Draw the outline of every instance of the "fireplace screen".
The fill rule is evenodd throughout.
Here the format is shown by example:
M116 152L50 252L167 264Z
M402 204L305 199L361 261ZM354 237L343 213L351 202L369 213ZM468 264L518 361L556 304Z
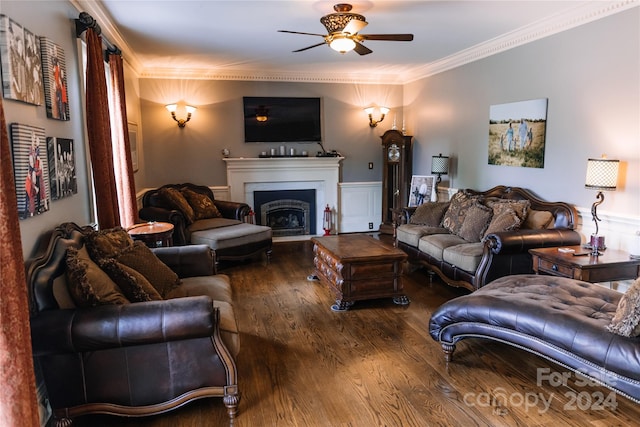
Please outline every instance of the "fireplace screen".
M316 215L315 190L290 190L268 191L258 191L254 192L254 202L257 223L261 225L266 225L272 228L273 237L307 235L316 233Z

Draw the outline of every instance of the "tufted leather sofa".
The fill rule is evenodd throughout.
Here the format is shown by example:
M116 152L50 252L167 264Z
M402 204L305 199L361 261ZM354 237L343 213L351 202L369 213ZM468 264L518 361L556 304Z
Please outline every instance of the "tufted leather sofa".
M65 223L44 235L34 257L26 261L27 281L30 303L30 320L34 361L42 374L56 426L69 426L73 418L83 414L100 413L127 416L141 416L161 413L181 406L193 400L208 397L222 397L231 419L235 417L239 400L235 359L239 349L239 334L233 310L231 291L228 276L214 274L213 252L204 245L152 249L159 259L175 271L182 280L182 297L158 301L139 302L123 305L102 305L77 309L68 291L66 271L66 254L69 247L80 248L84 243L84 235L91 227L80 227L73 223Z
M562 202L545 202L524 189L517 187L497 186L487 191L465 190L466 193L483 197L512 200L529 200L531 210L552 212L553 222L550 228L540 229L520 229L513 231L502 231L489 234L480 242L468 242L452 234L444 227L432 227L410 224L410 219L416 208L404 208L401 223L395 231L395 245L408 254L408 259L410 263L422 266L435 273L447 284L475 291L493 280L507 275L533 273L532 260L528 250L532 248L576 245L581 243L581 237L574 229L576 222L577 212L573 206Z
M498 279L474 293L453 299L440 306L432 315L429 328L432 338L440 343L445 353L446 362L450 361L459 341L466 338L486 338L506 343L544 357L560 365L590 377L595 381L640 404L640 337L627 338L607 331L606 327L612 320L622 294L595 284L555 276L516 275Z

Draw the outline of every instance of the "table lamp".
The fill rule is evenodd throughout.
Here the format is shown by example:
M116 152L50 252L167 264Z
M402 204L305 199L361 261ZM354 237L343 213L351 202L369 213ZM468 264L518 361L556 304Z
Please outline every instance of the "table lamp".
M431 173L437 175L437 178L432 197L431 201L436 202L437 200L437 184L441 182L441 175L445 175L448 174L449 168L449 157L444 155L443 157L441 153L437 156L432 156L432 162Z
M600 219L597 214L597 206L603 203L604 199L603 190L616 190L619 165L619 160L606 159L604 155L599 159L588 159L585 184L585 188L597 190L596 200L593 204L591 210L592 218L595 224L595 233L591 234L590 245L592 250L591 255L596 256L600 255L599 249L605 249L604 236L599 235L598 223Z

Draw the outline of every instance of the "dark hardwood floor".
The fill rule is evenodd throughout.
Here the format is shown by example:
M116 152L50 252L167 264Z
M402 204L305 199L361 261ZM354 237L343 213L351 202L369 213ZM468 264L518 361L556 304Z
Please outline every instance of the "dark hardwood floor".
M241 349L237 360L241 398L235 427L276 426L370 427L375 426L617 426L639 425L640 406L601 387L582 384L573 374L566 384L553 386L549 380L537 381L538 371L546 369L548 374L570 374L567 370L541 358L505 344L479 339L466 339L459 344L452 363L446 366L440 346L428 335L428 321L433 310L442 303L466 292L429 279L426 272L418 270L405 274L404 286L412 304L398 307L389 299L358 302L348 312L336 313L329 310L334 298L323 285L305 279L313 270L311 242L275 243L271 264L263 260L223 266L221 272L231 277L234 290L235 310L241 333ZM204 399L163 415L131 419L99 415L77 418L76 426L106 426L127 425L162 427L222 426L230 425L221 399Z

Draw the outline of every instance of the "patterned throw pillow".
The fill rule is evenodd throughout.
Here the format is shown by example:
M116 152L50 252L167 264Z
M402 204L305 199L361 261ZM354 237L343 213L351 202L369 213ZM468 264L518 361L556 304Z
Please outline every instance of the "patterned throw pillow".
M100 266L119 287L127 298L132 302L140 302L156 300L162 300L162 297L143 275L134 269L118 262L114 258L105 259L100 262Z
M457 235L466 241L471 242L479 242L483 236L489 224L493 214L493 210L490 208L476 201L467 211L463 223Z
M493 216L484 234L485 237L492 233L517 230L520 226L522 222L514 210L508 207L500 206L497 209L494 205L493 212Z
M193 223L195 219L195 215L193 209L183 195L178 189L170 187L162 187L157 193L167 202L170 207L179 211L184 215L187 222L189 224Z
M424 225L434 227L440 227L444 213L448 209L450 202L427 202L418 206L409 219L409 224Z
M176 273L159 259L144 243L137 241L129 250L122 252L119 256L115 258L117 262L133 269L142 275L159 294L163 298L176 287L180 286L181 282Z
M490 198L485 200L485 204L490 207L494 209L494 214L500 214L502 210L513 210L521 221L521 223L525 221L530 205L530 200L514 200L508 199Z
M133 246L133 240L124 228L120 227L114 227L114 228L88 232L85 236L85 240L89 254L96 261L105 258L111 258L116 256L121 252Z
M640 279L638 277L622 297L619 302L615 315L607 327L607 331L626 337L633 337L640 336Z
M69 292L77 307L90 307L99 305L118 304L128 304L129 300L124 295L121 290L117 285L90 257L85 246L79 249L71 248L67 249L66 262L67 266L66 273Z
M460 191L454 195L450 201L450 204L445 213L442 222L442 226L447 229L451 233L457 235L464 221L467 210L477 201L482 201L482 196L470 195Z
M550 227L553 223L554 218L552 213L548 211L541 211L530 209L528 212L526 219L522 225L522 228L529 229L545 229Z
M217 208L211 198L206 195L185 187L180 190L182 194L192 208L194 213L194 220L223 217Z

